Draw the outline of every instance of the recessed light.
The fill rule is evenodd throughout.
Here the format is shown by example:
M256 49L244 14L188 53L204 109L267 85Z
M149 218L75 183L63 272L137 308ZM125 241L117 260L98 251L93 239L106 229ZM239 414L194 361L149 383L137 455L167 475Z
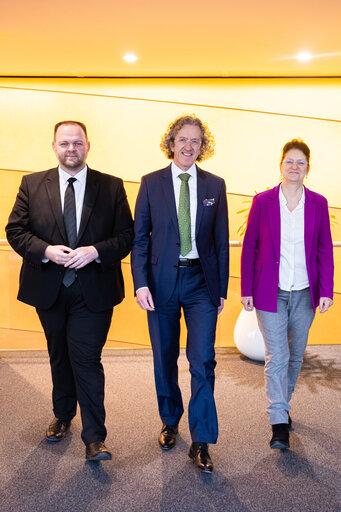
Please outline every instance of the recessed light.
M136 55L132 54L127 54L125 55L124 55L123 59L127 62L132 63L138 60L138 57Z
M303 62L307 62L312 59L312 56L310 52L306 51L301 51L296 57L299 61Z

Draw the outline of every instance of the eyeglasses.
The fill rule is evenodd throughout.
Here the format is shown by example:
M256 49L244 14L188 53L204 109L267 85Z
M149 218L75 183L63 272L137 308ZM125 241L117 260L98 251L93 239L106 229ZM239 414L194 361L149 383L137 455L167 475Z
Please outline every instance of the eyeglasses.
M185 145L189 142L193 147L199 147L201 144L201 140L199 139L189 139L184 137L180 137L174 140L179 143Z
M292 166L295 162L299 167L305 167L303 166L307 165L307 161L300 159L296 160L288 158L284 160L283 163L288 166Z

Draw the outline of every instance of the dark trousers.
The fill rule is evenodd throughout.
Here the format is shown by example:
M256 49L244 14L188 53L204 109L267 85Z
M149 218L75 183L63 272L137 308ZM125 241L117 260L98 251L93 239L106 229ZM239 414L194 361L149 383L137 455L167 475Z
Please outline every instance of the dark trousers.
M191 397L189 405L189 424L192 440L215 444L218 434L218 427L217 416L214 398L214 370L216 365L214 348L217 317L217 308L211 301L201 266L179 268L176 286L171 298L167 304L162 306L155 304L155 312L148 312L148 321L154 360L154 372L159 411L162 422L169 425L174 425L178 423L183 413L183 405L181 393L178 383L178 365L181 307L183 310L187 328L187 340L186 353L190 365L191 381Z
M113 309L97 313L89 310L84 301L78 279L68 288L62 286L56 302L49 310L36 309L46 335L51 368L53 387L52 397L54 414L58 419L70 420L75 416L77 401L80 407L83 428L82 433L82 440L87 444L91 442L104 441L106 436L104 400L104 373L101 361L101 354L110 325Z

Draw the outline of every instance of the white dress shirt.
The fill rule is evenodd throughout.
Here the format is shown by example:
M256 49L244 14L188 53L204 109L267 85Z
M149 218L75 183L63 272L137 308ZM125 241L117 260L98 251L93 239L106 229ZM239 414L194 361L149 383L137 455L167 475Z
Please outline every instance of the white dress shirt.
M281 221L281 237L280 256L279 279L279 287L283 290L287 291L296 290L300 290L309 287L309 283L306 264L304 237L304 214L305 192L304 187L301 199L295 209L290 212L287 206L287 201L280 186L279 196Z
M191 229L191 236L192 250L184 257L191 259L195 259L199 258L199 255L197 249L195 237L196 224L197 204L197 171L195 163L192 165L188 171L183 171L172 162L171 167L172 176L175 199L177 213L179 206L180 188L182 182L178 175L185 172L191 175L188 181L190 198L190 207ZM185 256L180 255L181 258Z

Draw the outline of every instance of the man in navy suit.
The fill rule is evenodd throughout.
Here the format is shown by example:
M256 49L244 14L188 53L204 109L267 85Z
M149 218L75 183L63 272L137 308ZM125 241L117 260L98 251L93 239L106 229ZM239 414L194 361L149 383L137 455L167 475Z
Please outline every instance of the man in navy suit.
M132 270L137 301L141 308L147 311L149 329L154 359L154 370L159 412L163 424L159 440L162 449L169 450L175 446L179 422L183 412L181 392L178 383L178 366L181 307L184 313L187 329L187 355L190 365L192 394L189 405L189 424L192 441L189 455L200 471L211 472L213 467L208 450L208 443L216 443L218 432L217 416L214 398L214 371L216 363L214 347L217 316L223 309L227 292L229 260L227 200L224 179L198 168L195 163L203 160L213 154L213 138L206 126L196 116L183 116L171 123L161 143L161 148L172 163L165 168L149 174L142 178L135 211L135 235L132 254Z

